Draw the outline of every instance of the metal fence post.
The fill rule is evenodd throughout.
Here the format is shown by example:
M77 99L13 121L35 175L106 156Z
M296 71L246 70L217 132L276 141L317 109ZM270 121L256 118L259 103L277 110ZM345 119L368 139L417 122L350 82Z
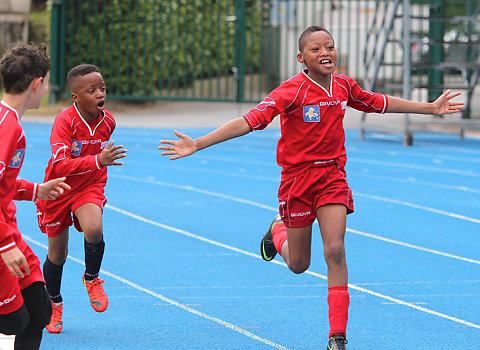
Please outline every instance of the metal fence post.
M61 36L63 35L62 22L62 14L63 0L52 0L51 19L51 29L50 50L50 54L52 62L52 65L50 73L50 81L49 104L55 104L60 98L61 74L62 68L61 66L63 61L61 57L64 53L64 49L61 44Z
M411 27L411 6L410 0L404 0L403 3L403 98L409 100L411 96L411 37L410 33ZM404 139L404 145L408 146L412 144L412 136L410 130L410 125L409 114L405 112Z
M236 18L235 27L235 66L238 70L238 76L236 92L236 96L234 96L235 101L239 102L243 101L244 97L245 75L245 55L246 49L245 44L246 37L245 33L246 27L246 5L245 0L235 0L235 14Z

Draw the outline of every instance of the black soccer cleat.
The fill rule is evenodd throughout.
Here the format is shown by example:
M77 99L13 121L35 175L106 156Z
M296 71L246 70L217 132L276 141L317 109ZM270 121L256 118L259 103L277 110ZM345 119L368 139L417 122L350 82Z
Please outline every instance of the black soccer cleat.
M327 350L344 350L346 349L346 345L348 342L344 336L338 335L332 335L332 336L329 340L327 348Z
M270 226L267 232L264 236L262 240L260 245L260 249L261 255L263 260L268 261L270 261L276 257L277 251L273 243L272 230L275 224L281 223L283 222L280 215L278 213L274 218L270 225Z

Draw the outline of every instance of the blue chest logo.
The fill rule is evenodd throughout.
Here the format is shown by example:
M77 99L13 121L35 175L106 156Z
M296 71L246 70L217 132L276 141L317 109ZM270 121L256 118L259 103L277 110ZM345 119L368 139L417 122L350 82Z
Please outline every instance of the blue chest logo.
M82 148L82 142L80 141L72 140L72 144L71 153L72 155L79 156Z
M15 152L13 157L10 163L9 162L9 167L14 168L19 168L24 156L25 149L17 149Z
M303 106L303 116L304 122L320 122L320 110L319 105L311 105L307 106Z

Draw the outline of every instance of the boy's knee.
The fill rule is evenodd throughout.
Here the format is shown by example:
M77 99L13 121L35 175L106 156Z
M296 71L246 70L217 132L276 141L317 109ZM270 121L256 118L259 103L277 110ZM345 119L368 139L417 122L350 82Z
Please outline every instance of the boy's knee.
M58 266L62 266L65 262L67 258L68 254L68 250L64 250L66 251L62 251L50 252L48 254L48 260L50 260L50 262Z
M303 261L290 261L288 265L289 269L296 274L300 274L304 272L309 268L310 263L309 261L305 261L301 260Z
M88 242L93 244L97 243L101 241L103 237L103 226L96 223L90 223L92 224L83 225L86 227L82 227L85 237Z
M7 315L3 315L0 319L0 333L7 335L17 335L23 332L28 326L30 322L30 317L28 311L23 305L19 310Z
M343 244L338 244L336 245L329 245L331 246L325 248L325 258L327 263L340 264L344 262L345 260L345 249Z

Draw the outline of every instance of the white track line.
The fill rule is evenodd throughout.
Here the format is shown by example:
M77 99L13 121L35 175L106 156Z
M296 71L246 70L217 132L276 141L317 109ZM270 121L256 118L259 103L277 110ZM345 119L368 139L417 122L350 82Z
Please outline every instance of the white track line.
M368 159L355 158L351 158L347 161L350 163L360 163L364 164L377 165L390 168L398 168L411 169L430 172L436 172L445 173L475 177L480 177L480 173L473 171L467 170L463 170L448 168L431 167L427 166L404 163L392 162L380 161Z
M177 228L156 222L111 205L107 203L106 207L113 210L143 222L190 237L224 248L246 255L259 259L263 259L259 255L251 253L247 251L212 240ZM462 324L474 328L480 329L480 325L432 310L395 298L379 293L363 288L353 284L349 284L349 288L384 299L388 300L397 304L403 305L417 310ZM305 273L322 279L327 280L326 276L310 271L306 271ZM273 260L270 262L283 266L287 266L285 263Z
M277 212L278 208L265 205L251 201L236 197L226 195L219 193L199 189L192 186L186 186L163 182L161 181L141 179L134 177L113 174L113 177L116 177L133 181L142 182L186 190L234 201L259 207L273 212ZM348 228L347 231L368 237L403 246L451 258L473 263L477 263L477 260L466 258L451 254L422 247L399 241L393 240L372 234ZM374 199L390 201L388 198L379 197ZM425 207L420 209L435 211L435 209ZM445 212L455 217L456 214ZM395 203L399 205L404 203ZM477 219L468 218L474 220L479 220ZM371 195L363 195L367 197ZM439 214L444 214L443 212Z
M437 209L416 204L408 202L393 199L372 195L362 193L354 192L354 195L358 196L386 202L402 205L410 207L417 209L423 210L451 217L479 224L480 223L480 219L469 217L463 215L445 211Z
M101 268L101 273L119 281L133 288L143 292L161 300L171 305L175 306L193 314L212 321L224 326L253 339L277 349L288 350L288 348L264 338L258 336L242 328L194 309L146 288L141 286L122 277L105 270ZM43 243L39 242L28 236L23 235L24 239L38 246L48 250L48 246L44 245ZM68 259L76 262L84 266L84 261L76 258L68 254ZM116 208L109 206L111 209L116 210Z
M430 249L415 245L379 236L353 229L347 228L346 231L359 235L371 238L402 246L418 250L424 251L430 253L463 261L480 265L480 261L459 256L435 250Z

